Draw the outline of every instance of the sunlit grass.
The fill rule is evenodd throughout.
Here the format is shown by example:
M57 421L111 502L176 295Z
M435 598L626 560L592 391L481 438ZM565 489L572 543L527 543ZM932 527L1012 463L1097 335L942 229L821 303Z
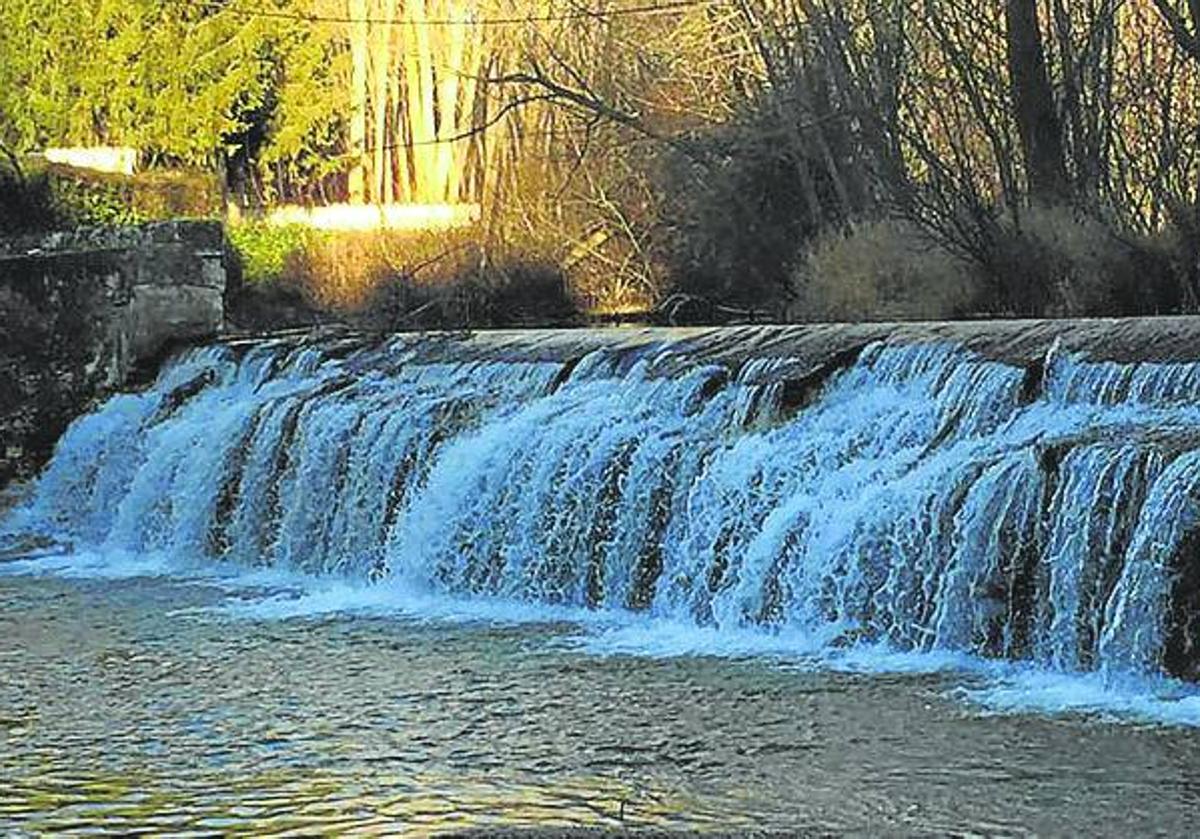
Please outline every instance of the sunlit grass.
M277 227L300 226L322 231L352 231L356 232L389 231L417 232L450 230L469 227L480 220L480 207L474 204L405 204L365 205L335 204L315 207L288 205L274 208L265 217L266 224Z

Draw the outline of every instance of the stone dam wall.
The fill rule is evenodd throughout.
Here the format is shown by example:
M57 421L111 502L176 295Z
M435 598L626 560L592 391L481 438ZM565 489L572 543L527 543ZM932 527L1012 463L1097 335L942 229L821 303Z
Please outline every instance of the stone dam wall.
M224 233L219 223L180 221L117 229L90 229L0 241L0 486L31 475L48 459L54 444L72 419L102 397L129 384L142 371L152 371L161 357L179 342L215 338L223 327L226 280Z

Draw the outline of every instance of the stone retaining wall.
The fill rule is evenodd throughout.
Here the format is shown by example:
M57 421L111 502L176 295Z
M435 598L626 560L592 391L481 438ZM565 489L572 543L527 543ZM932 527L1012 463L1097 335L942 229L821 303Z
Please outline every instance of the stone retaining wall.
M174 343L215 337L223 326L226 279L223 230L217 222L169 222L122 229L91 229L0 241L0 487L13 479L26 477L44 463L65 426L94 400L128 383L137 370L151 365Z

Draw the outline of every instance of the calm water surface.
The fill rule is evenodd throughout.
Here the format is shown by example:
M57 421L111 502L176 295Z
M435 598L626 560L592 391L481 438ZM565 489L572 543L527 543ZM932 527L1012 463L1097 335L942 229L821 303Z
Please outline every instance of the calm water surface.
M584 827L609 830L927 834L1189 835L1200 812L1200 747L1195 730L1065 717L985 715L952 695L963 675L868 675L798 672L758 658L594 656L564 643L579 627L563 624L450 623L348 615L258 620L221 608L232 595L215 587L156 579L66 580L53 577L0 576L0 833L146 831L157 833L428 833Z

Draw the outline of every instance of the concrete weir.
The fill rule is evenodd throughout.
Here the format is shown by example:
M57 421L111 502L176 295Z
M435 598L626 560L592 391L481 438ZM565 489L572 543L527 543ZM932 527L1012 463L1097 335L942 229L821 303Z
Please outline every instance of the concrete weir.
M713 364L766 381L814 382L854 362L859 352L873 344L896 346L945 344L1027 370L1029 387L1035 387L1047 357L1058 351L1093 361L1127 364L1200 361L1200 316L1164 316L1160 317L1055 320L1005 319L949 322L772 324L711 327L613 327L582 329L527 329L402 333L391 339L422 360L571 362L599 349L632 356L655 355L654 371L665 374L679 373L696 364ZM267 342L280 346L321 346L327 351L346 354L381 346L389 337L333 327L264 336L228 336L219 340L241 350ZM756 370L743 368L754 360L773 362Z
M92 229L0 242L0 484L32 474L44 463L67 423L99 398L128 386L136 372L151 373L168 349L183 342L220 341L235 349L265 344L322 347L322 352L352 354L391 343L404 346L412 358L461 362L518 360L572 363L599 349L634 359L652 355L654 374L675 375L697 365L714 365L747 382L780 382L782 409L802 408L830 375L851 365L871 345L947 344L1025 369L1024 398L1035 399L1049 355L1058 350L1101 362L1174 362L1200 359L1200 317L1074 320L1000 320L959 322L769 325L676 328L654 327L409 333L392 338L336 328L269 336L222 336L226 279L223 231L218 223L183 221L120 229Z

